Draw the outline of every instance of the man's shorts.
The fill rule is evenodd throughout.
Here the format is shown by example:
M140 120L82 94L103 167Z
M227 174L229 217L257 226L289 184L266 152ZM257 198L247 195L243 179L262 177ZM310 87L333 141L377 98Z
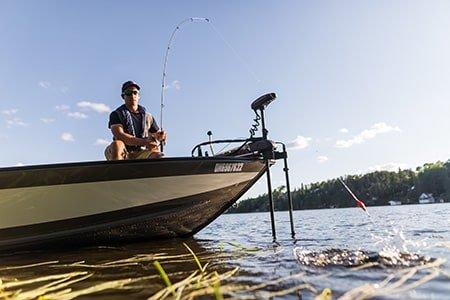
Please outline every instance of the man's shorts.
M152 153L151 151L147 150L141 150L129 152L125 149L124 155L123 159L145 159L149 158ZM112 150L112 146L110 145L105 149L104 154L107 160L113 160Z

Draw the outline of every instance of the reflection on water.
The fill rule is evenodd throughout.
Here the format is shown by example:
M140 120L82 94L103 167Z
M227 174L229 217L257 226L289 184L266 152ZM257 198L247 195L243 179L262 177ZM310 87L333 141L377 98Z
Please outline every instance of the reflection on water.
M12 253L1 253L0 258L0 299L91 299L94 295L98 299L162 299L166 298L227 297L247 299L276 298L313 299L327 288L331 289L333 299L397 298L442 299L449 295L450 268L446 260L450 259L450 204L371 208L371 219L357 209L346 209L303 211L295 212L296 229L298 240L291 240L287 213L276 213L279 244L271 244L269 214L224 215L193 238L185 240L162 241L103 247ZM163 275L154 265L158 261L172 288L168 287Z

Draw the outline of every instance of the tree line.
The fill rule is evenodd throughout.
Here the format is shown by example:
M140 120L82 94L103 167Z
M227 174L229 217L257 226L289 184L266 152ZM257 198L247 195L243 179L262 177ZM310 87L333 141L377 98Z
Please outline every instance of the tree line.
M434 163L428 163L413 170L409 169L405 170L400 169L396 172L382 171L377 171L362 175L352 175L340 177L350 188L355 194L369 206L389 205L389 201L400 201L404 204L417 204L419 198L422 193L432 194L435 199L450 203L450 159L445 162L438 161ZM306 185L301 184L300 188L294 189L291 193L294 210L307 209L355 207L355 202L341 184L338 178ZM269 210L268 197L267 193L253 198L246 199L234 204L227 212L229 213L262 212ZM288 210L288 200L284 185L273 190L274 207L276 211Z

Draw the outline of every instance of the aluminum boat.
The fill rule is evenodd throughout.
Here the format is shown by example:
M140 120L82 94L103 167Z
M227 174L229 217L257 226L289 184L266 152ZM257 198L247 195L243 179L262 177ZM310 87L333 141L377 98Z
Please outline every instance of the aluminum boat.
M268 169L273 162L275 149L272 141L267 140L267 131L264 127L263 117L263 137L255 138L254 134L259 124L258 119L252 129L250 138L242 140L229 140L209 141L195 146L191 157L70 163L2 168L0 170L0 250L42 248L49 246L89 245L107 244L128 241L134 241L191 236L206 226L236 202ZM241 143L239 147L223 153L205 156L201 148L208 145L212 151L212 144L224 142ZM257 99L251 106L256 111L262 111L275 98L275 94L267 94Z
M105 161L8 168L0 169L0 249L42 245L55 243L63 245L69 243L95 244L131 240L178 237L189 236L203 228L234 203L265 171L264 161L251 159L203 157L205 158L169 158L154 160Z

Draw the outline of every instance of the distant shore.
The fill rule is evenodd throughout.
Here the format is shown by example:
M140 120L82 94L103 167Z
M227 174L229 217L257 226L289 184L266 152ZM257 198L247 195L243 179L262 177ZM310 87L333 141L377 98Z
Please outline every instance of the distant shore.
M450 159L445 162L440 161L426 164L413 170L409 169L405 170L400 169L396 172L378 171L362 175L353 175L340 177L367 206L387 206L391 204L403 205L427 203L443 203L450 202ZM300 188L291 191L294 210L338 208L355 207L354 201L344 189L338 178L306 185L301 184ZM246 199L234 204L226 213L233 213L265 212L269 210L267 193L256 197ZM276 211L288 211L288 201L284 185L273 190L274 207Z

